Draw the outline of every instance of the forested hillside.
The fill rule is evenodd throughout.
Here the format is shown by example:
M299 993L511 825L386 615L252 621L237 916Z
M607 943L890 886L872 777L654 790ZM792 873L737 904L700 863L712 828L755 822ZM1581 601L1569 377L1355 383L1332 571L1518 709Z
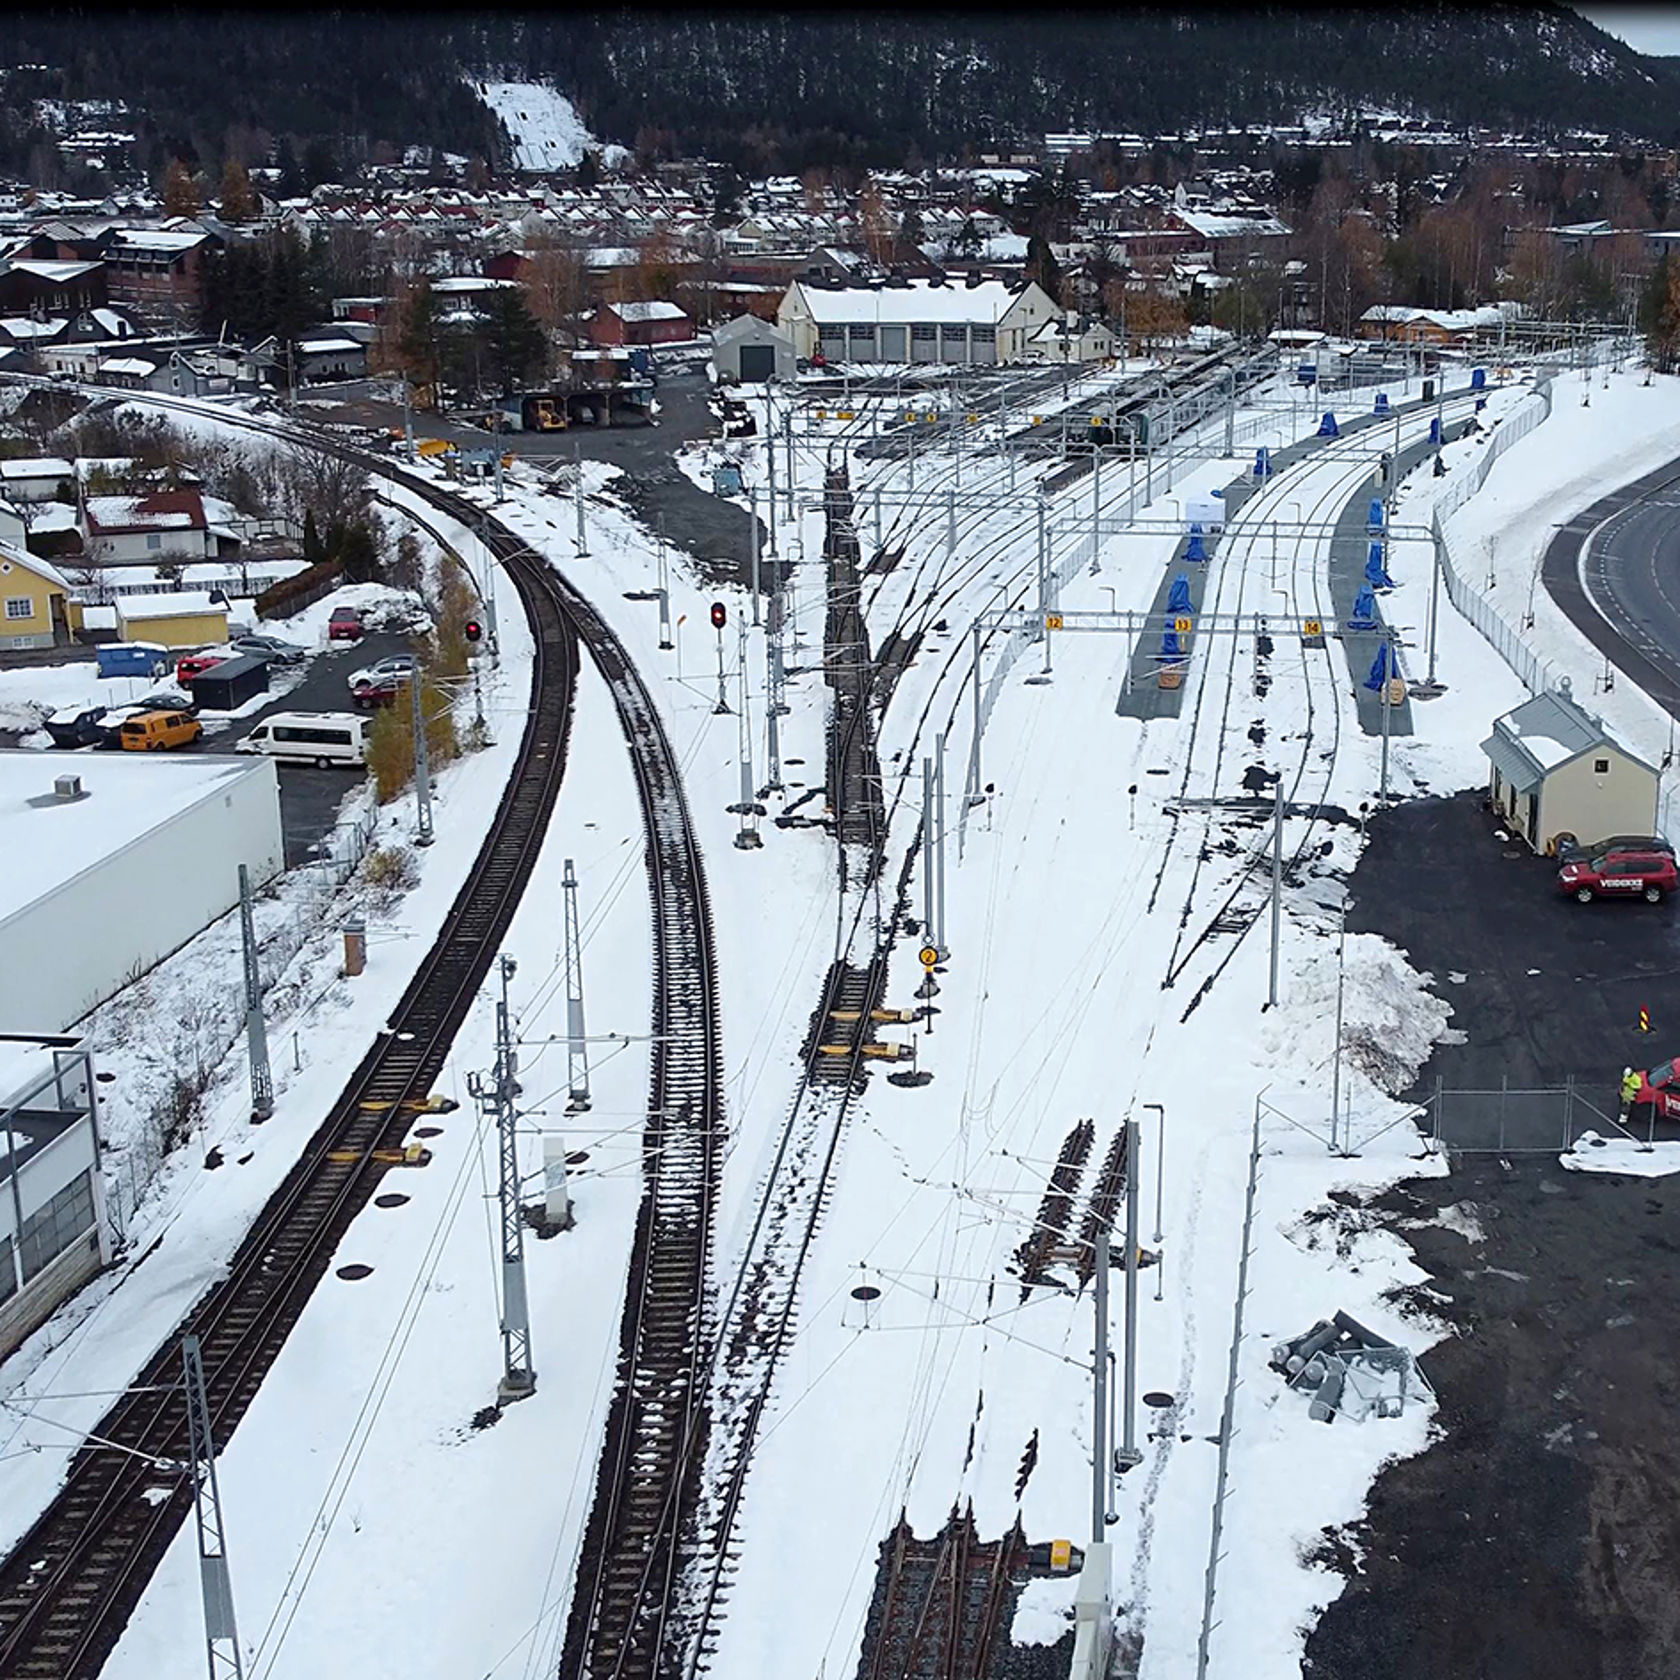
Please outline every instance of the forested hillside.
M1101 126L1148 133L1232 122L1286 119L1303 109L1376 104L1455 121L1552 130L1574 125L1670 141L1680 133L1680 64L1642 57L1562 6L1499 4L1473 10L1442 4L1385 9L973 14L577 11L428 14L17 11L0 20L0 65L47 67L14 77L0 108L0 167L36 141L23 95L125 100L145 169L174 153L214 170L229 151L250 162L282 136L299 152L314 141L318 166L394 159L408 145L431 145L505 164L506 136L464 79L467 72L552 81L573 98L595 135L659 155L703 153L754 170L944 159L1060 128Z

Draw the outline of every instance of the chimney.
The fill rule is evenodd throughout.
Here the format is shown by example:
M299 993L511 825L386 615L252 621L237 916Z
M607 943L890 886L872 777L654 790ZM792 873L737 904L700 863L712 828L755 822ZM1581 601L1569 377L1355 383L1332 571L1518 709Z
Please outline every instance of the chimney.
M62 774L55 778L53 786L55 798L60 801L73 802L84 797L81 777L77 774Z

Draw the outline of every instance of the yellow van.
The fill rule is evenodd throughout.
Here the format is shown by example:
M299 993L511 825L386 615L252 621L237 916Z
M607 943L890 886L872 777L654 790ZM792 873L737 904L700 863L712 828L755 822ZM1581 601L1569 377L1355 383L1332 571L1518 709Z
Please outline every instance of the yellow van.
M119 729L120 744L124 750L143 751L171 749L189 745L203 735L202 725L196 717L180 712L160 710L142 713L125 721Z

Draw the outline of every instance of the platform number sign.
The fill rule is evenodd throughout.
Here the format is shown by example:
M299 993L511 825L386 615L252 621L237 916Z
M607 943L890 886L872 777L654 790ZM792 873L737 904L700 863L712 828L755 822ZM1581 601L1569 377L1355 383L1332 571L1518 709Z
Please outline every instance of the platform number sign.
M719 600L711 604L710 615L711 622L714 628L721 632L725 627L727 620L727 610L725 604Z
M1175 633L1179 635L1189 635L1193 629L1193 619L1189 616L1179 616L1174 619L1173 628Z
M926 945L920 949L919 958L925 969L931 971L939 961L939 952L936 946Z
M1303 621L1302 632L1303 638L1309 640L1322 638L1324 633L1322 621L1314 618L1309 618Z
M1045 628L1050 631L1060 631L1063 627L1063 616L1058 613L1050 613L1045 615Z

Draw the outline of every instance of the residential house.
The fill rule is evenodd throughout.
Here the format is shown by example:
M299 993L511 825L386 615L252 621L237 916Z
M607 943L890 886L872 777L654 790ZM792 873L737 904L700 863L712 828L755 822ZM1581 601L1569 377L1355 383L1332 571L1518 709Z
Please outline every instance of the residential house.
M68 610L68 581L52 564L7 541L0 544L0 648L21 650L65 645L72 639Z
M210 529L201 497L195 489L180 488L147 492L136 496L86 496L81 516L88 566L153 565L196 562L217 556L217 539Z
M22 505L51 502L71 493L75 475L73 464L67 459L44 457L0 460L0 492L11 502Z
M604 346L620 345L647 346L669 343L687 343L694 339L694 323L688 314L676 303L654 300L634 302L605 302L597 309L591 322L591 336L596 344Z

